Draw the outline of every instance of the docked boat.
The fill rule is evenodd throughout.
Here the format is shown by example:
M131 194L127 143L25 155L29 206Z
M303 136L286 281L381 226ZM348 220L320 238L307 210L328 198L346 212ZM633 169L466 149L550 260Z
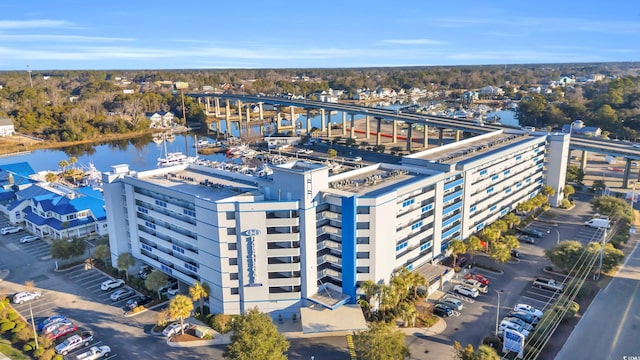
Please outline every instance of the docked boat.
M166 142L167 144L167 138L165 135L163 143L163 154L157 158L157 167L166 167L178 165L182 165L195 163L198 159L198 155L191 157L181 152L168 152Z

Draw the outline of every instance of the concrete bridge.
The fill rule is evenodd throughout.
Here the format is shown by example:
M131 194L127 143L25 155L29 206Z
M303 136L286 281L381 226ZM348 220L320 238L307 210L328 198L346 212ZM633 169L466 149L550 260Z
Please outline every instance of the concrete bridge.
M468 120L421 114L405 113L401 111L350 104L321 102L307 99L299 100L276 97L252 96L240 94L186 94L197 99L200 103L204 102L207 115L226 118L227 130L231 128L232 117L230 105L232 101L236 101L237 120L239 127L249 129L249 125L243 125L243 111L246 124L251 122L251 111L247 104L256 104L258 108L258 118L253 123L265 124L263 105L268 104L275 107L276 115L274 120L276 132L294 128L295 108L301 108L307 111L307 120L306 129L307 133L311 132L310 111L319 111L321 119L321 126L319 130L322 135L329 137L337 135L345 136L354 139L357 133L364 132L356 130L355 123L355 115L365 115L365 126L364 135L366 139L370 139L371 134L376 136L376 145L380 145L383 134L382 127L382 120L391 121L391 141L395 144L400 140L406 141L406 150L411 151L411 143L416 141L413 137L413 124L423 126L422 146L426 148L428 144L428 127L437 128L439 144L442 144L444 130L449 129L455 132L455 141L459 141L461 132L467 132L473 134L482 134L512 127L504 125L492 124L481 124ZM582 150L582 169L586 169L588 153L592 152L617 157L621 157L625 159L623 182L623 187L628 188L629 176L632 162L640 160L640 149L626 143L581 137L572 135L570 142L570 150ZM338 134L332 134L331 121L331 111L342 111L342 125ZM291 124L287 126L283 125L281 111L282 107L289 107ZM406 137L399 135L397 121L409 124ZM225 100L225 113L222 117L220 99ZM376 129L371 129L370 117L376 120Z

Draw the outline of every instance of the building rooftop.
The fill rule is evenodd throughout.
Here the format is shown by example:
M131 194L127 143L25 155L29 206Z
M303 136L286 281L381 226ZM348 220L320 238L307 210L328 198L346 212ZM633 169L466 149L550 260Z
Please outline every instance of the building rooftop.
M241 179L244 175L227 171L195 165L184 168L178 166L176 167L154 170L144 173L138 173L138 177L142 178L151 183L173 190L190 194L200 198L215 201L249 192L257 189L257 179L246 176L247 180Z
M451 164L460 163L471 158L488 153L498 148L504 147L527 138L531 136L526 132L519 130L500 130L497 131L441 146L406 156L408 158L424 160L441 164Z
M390 164L380 163L342 173L329 177L329 188L355 193L361 196L366 195L374 196L380 193L389 191L393 188L399 187L406 183L412 182L419 178L432 175L439 172L430 171L426 169L415 169L405 166L403 167Z

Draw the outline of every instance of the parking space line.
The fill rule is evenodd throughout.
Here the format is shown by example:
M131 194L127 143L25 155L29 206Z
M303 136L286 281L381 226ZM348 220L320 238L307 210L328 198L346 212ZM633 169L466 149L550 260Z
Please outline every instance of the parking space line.
M92 276L90 276L85 279L85 278L77 280L76 282L84 287L88 286L92 286L98 283L101 283L105 281L103 277L99 276L98 277Z
M74 279L85 276L101 275L101 274L91 270L88 270L94 272L92 273L88 273L87 270L83 270L84 272L84 273L82 272L78 274L75 274L71 276L68 276L72 279Z
M534 298L529 297L525 295L522 295L522 299L523 298L534 301L538 302L542 304L547 304L547 301L545 301Z

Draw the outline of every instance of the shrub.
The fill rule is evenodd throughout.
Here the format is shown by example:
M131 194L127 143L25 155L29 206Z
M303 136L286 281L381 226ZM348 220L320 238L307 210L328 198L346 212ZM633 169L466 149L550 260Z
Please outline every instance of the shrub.
M52 360L55 355L55 350L52 348L44 349L40 355L36 355L36 351L43 349L41 346L40 348L35 351L34 352L34 357L35 355L38 360Z
M12 321L6 321L0 325L0 332L3 333L4 333L13 329L16 325L16 323Z
M563 321L567 321L575 317L575 316L578 312L580 308L579 304L575 301L571 301L567 306L568 308L564 315L562 319ZM565 311L564 310L563 306L558 306L554 308L554 311L559 312Z
M12 343L25 342L33 338L33 332L31 328L25 327L24 326L18 331L13 331L14 333L12 337Z
M216 314L211 317L210 322L210 326L219 333L223 334L231 330L231 321L233 317L229 315L223 314Z
M34 341L30 341L30 342L24 344L22 348L22 351L26 353L27 352L33 351L35 348L35 343Z
M565 199L563 199L560 203L559 207L563 209L567 209L571 207L572 205L572 204L569 200Z
M209 333L205 333L202 337L203 340L211 340L213 338L211 334Z
M15 311L11 310L7 315L7 319L14 322L18 319L18 315Z
M130 313L134 314L146 309L146 307L141 305L136 307L132 310L131 311Z
M53 358L53 360L64 360L64 357L62 355L58 354L56 354Z
M20 331L25 328L26 328L26 323L22 322L17 322L15 327L12 330L13 333L16 333Z

